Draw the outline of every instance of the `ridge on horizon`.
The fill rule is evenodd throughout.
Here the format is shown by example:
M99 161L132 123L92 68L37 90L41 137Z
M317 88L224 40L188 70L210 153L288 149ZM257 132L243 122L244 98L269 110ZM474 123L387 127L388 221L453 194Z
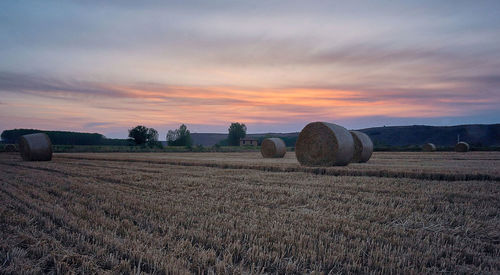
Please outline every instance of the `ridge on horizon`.
M452 146L456 143L457 135L461 136L462 140L467 141L472 145L479 146L500 146L500 123L494 124L472 124L441 126L415 125L387 126L383 126L357 129L353 129L367 133L377 146L398 146L421 145L429 142L441 146ZM210 146L225 138L228 134L218 133L192 133L193 141L194 144L200 144L204 146ZM256 138L265 136L284 137L294 137L298 136L299 132L295 132L275 133L269 132L267 133L247 133L248 136Z

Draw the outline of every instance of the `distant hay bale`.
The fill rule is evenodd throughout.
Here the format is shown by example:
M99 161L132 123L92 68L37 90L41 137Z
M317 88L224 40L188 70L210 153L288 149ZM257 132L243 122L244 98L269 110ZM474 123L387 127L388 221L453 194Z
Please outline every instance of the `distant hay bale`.
M469 144L465 142L458 142L455 146L455 151L458 152L468 152L470 147L469 148Z
M19 141L19 151L24 161L50 161L52 158L52 145L50 139L46 134L42 133L35 133L37 134L22 135Z
M4 151L7 152L17 152L17 148L16 145L12 144L7 144L6 146L5 144Z
M301 165L312 166L340 166L349 164L353 157L354 153L354 141L352 136L348 130L341 126L334 124L323 122L312 122L305 126L298 136L295 148L296 157Z
M436 146L432 143L427 143L422 146L422 150L425 152L432 152L436 151Z
M261 145L261 153L264 158L283 158L286 153L286 146L283 140L279 138L268 138L264 139Z
M373 144L369 136L362 132L358 131L350 131L354 141L354 153L353 158L351 162L362 163L366 162L370 159L373 152Z

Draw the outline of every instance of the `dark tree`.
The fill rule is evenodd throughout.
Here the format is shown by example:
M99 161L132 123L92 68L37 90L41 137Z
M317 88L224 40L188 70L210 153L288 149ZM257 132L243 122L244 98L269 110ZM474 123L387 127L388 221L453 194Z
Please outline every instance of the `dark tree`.
M166 137L168 145L171 146L190 146L192 145L192 141L190 133L191 132L187 129L186 125L182 124L179 128L180 129L173 130L169 130Z
M148 131L149 129L147 127L140 125L132 129L129 129L129 137L133 139L136 144L139 145L145 144L148 140Z
M161 143L158 142L159 135L157 131L153 128L149 128L147 132L147 140L146 142L148 146L153 147L161 147Z
M144 126L140 125L134 128L129 130L129 137L134 140L135 144L137 145L141 145L146 144L151 147L160 146L160 142L159 144L158 139L159 136L157 131L153 128L148 128Z
M231 124L228 130L229 134L228 135L228 144L234 146L238 146L239 144L240 139L245 137L247 129L245 124L241 124L236 122L237 123L231 123Z
M38 133L46 133L51 140L52 144L59 145L99 145L103 143L105 139L103 135L96 133L82 133L78 132L58 131L46 131L34 129L15 129L11 130L7 130L3 131L1 135L1 139L6 143L17 143L19 139L22 135Z

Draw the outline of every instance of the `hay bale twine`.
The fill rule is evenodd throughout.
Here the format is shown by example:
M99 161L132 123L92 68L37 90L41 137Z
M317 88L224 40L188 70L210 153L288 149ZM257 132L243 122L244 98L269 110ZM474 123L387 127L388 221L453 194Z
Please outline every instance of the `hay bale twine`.
M52 145L50 139L46 134L42 133L35 133L37 134L22 135L19 141L19 150L23 160L28 161L50 161L52 158Z
M352 136L347 129L339 125L323 122L312 122L305 126L300 133L297 140L295 148L296 157L301 165L312 166L337 166L346 165L352 160L354 152L354 142Z
M465 142L458 142L455 146L455 151L458 152L468 152L470 147L469 148L469 144Z
M432 143L427 143L422 146L422 150L425 152L432 152L436 151L436 146Z
M4 151L7 152L17 152L17 149L16 145L12 144L6 144L4 148Z
M368 161L370 158L373 152L373 144L369 136L362 132L358 131L350 131L354 141L354 154L353 158L351 162L363 163Z
M283 140L279 138L268 138L264 139L261 145L261 153L264 158L283 158L286 153L286 146Z

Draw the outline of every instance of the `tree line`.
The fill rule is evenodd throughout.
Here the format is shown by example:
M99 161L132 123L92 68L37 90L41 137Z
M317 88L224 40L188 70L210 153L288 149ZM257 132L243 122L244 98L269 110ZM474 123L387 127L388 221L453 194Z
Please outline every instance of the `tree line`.
M64 145L100 145L105 143L106 138L102 134L94 133L85 133L65 131L44 131L36 129L15 129L11 130L4 130L1 135L2 142L12 144L17 143L20 137L24 135L38 133L46 133L49 137L53 144Z
M86 133L66 131L46 131L35 129L20 129L4 130L1 135L2 143L13 144L18 143L19 138L24 135L38 133L46 133L54 145L106 145L113 146L118 145L122 146L135 145L154 147L163 147L159 139L159 135L156 129L147 127L142 125L137 126L128 130L128 135L129 139L107 139L104 135L96 133ZM184 146L191 147L193 143L190 132L184 123L178 129L168 130L166 137L168 146ZM228 138L218 144L221 145L227 145L238 146L240 138L245 138L247 129L245 124L236 122L231 124L228 130Z
M161 144L158 140L158 132L153 128L148 128L142 125L139 125L129 130L129 138L134 141L136 145L146 145L151 147L160 146L161 148ZM166 137L168 146L184 146L191 147L193 143L190 132L185 124L182 124L178 129L168 130ZM225 140L219 143L219 145L225 145L238 146L240 139L245 137L247 129L246 125L241 123L236 122L231 124L228 130L228 138Z

